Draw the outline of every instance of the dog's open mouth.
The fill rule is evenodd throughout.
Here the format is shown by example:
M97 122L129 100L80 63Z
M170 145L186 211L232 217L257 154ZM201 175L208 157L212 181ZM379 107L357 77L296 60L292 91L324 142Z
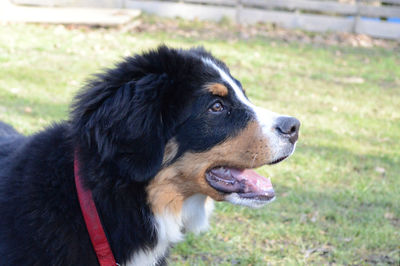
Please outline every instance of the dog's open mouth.
M241 198L246 199L250 199L260 201L269 201L274 199L275 195L270 179L264 177L258 174L254 170L246 169L239 169L227 167L218 167L210 170L206 172L206 179L210 186L220 192L229 194L230 193L236 193Z

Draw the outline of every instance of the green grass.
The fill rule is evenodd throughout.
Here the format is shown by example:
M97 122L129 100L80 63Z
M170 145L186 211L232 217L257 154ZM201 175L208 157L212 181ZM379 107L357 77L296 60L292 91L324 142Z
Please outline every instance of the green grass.
M234 40L227 42L217 38L210 40L158 33L123 33L116 30L94 29L67 29L61 26L18 25L0 26L0 120L10 123L23 133L32 133L68 116L68 106L74 94L91 74L113 65L123 56L140 52L164 43L177 47L204 46L229 65L234 76L241 80L250 98L257 104L280 113L294 115L302 121L301 135L295 154L288 160L276 166L261 168L260 172L271 177L276 189L277 200L266 208L254 210L218 202L208 233L197 236L190 235L173 249L170 259L172 265L247 265L362 264L400 264L400 51L392 50L307 45L255 38L246 41Z

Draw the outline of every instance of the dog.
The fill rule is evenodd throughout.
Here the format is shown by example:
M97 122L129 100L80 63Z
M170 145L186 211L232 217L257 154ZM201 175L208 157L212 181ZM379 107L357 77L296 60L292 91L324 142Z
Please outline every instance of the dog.
M31 136L24 136L5 123L0 124L0 265L98 265L99 259L88 232L91 228L85 223L75 178L80 177L84 191L90 191L108 243L116 262L122 265L165 265L169 247L182 240L187 232L199 233L207 229L214 201L223 201L251 207L261 207L274 200L275 195L270 181L250 169L275 164L290 156L294 152L301 122L294 117L284 116L253 105L246 96L240 82L231 75L227 66L201 47L184 50L160 46L155 49L127 58L116 66L95 77L75 96L68 120L53 125ZM80 169L73 168L78 161Z

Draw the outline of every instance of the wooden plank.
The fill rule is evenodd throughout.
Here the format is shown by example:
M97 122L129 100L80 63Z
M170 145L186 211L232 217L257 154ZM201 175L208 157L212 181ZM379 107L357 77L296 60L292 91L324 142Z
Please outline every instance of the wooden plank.
M361 20L357 25L356 30L355 28L356 33L369 35L375 37L390 39L400 40L400 24L384 22L382 21L375 21Z
M381 0L380 2L382 3L395 4L400 5L400 0ZM361 0L361 2L376 2L376 0Z
M127 23L140 14L140 10L126 10L102 8L71 8L33 7L11 5L4 9L0 9L0 21L13 22L41 23L60 24L96 25L105 26L118 26Z
M21 5L36 6L40 6L55 7L68 5L72 2L68 0L60 0L56 1L52 0L12 0L11 2L14 4Z
M383 0L385 1L381 1L385 3L396 4L400 5L400 0Z
M225 6L236 6L237 2L237 0L184 0L181 2L189 3L193 3L206 4L210 5Z
M358 15L372 17L400 17L400 7L392 6L374 6L366 4L350 4L331 1L295 0L243 0L241 4L245 7L253 7L267 9L274 9L274 8L293 11L296 10L301 10L305 12L318 12L330 14L351 15ZM176 0L166 0L172 2L181 2L202 4L224 6L237 6L237 0L184 0L180 1ZM384 0L387 1L399 1L400 4L400 0ZM364 0L364 2L368 2L370 0Z
M19 5L39 6L56 7L87 7L94 8L92 7L99 8L123 8L123 0L78 0L80 1L74 0L11 0L12 3Z
M180 17L193 20L197 18L207 20L218 21L222 19L223 17L227 17L231 19L235 19L235 8L229 7L208 6L204 5L200 5L184 3L170 2L150 1L130 0L126 0L126 7L129 8L141 9L142 10L149 13L169 17Z
M253 8L243 7L239 15L239 21L250 24L261 22L275 23L286 28L297 28L315 32L325 32L329 31L336 32L353 32L354 29L357 33L367 34L374 37L393 39L400 39L400 24L376 21L358 20L357 22L358 26L355 26L356 21L356 17L336 17L327 15L309 14L296 13L285 11L264 10ZM235 19L236 15L236 7L231 7L211 6L185 3L152 1L127 0L125 5L129 8L136 8L141 9L146 12L156 14L162 16L175 17L177 16L188 19L204 19L217 21L224 17Z
M266 9L270 9L275 8L286 10L299 10L326 13L330 14L353 15L358 15L372 17L400 17L400 7L384 6L375 6L364 4L357 4L359 5L342 3L330 1L321 1L299 0L267 0L269 1L261 0L243 0L243 5L250 7L258 7Z
M344 18L328 16L324 15L306 14L296 14L291 12L279 11L264 10L248 8L244 8L240 17L243 22L247 23L268 22L272 23L276 23L281 26L287 28L299 28L310 31L319 32L333 31L338 32L352 32L354 25L354 19L350 18Z
M396 17L400 18L400 7L377 6L368 5L364 4L359 4L359 11L361 16L374 17L386 17L384 18Z
M346 15L357 15L357 6L353 4L348 4L330 1L320 1L298 0L267 0L269 1L261 0L243 0L242 2L244 6L251 7L259 7L268 9L275 8L283 9L288 10L303 10L320 12L325 13L336 13Z

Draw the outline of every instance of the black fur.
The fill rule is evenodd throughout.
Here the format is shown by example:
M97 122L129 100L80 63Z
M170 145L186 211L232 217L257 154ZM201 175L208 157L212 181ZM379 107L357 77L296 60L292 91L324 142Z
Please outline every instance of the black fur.
M0 265L98 265L81 213L75 189L73 168L74 152L78 154L80 165L80 174L86 188L92 189L95 202L114 255L119 263L124 263L139 249L153 248L157 241L152 212L148 205L145 187L161 168L165 145L173 136L177 139L180 149L176 159L186 151L203 151L233 135L247 123L252 114L233 99L226 100L226 112L216 116L207 112L209 106L216 97L207 93L202 89L207 82L223 82L216 71L202 63L201 58L209 58L228 72L226 66L201 48L186 50L177 50L161 46L156 50L140 55L128 58L114 68L96 77L78 94L72 107L70 119L29 137L22 136L6 124L0 123ZM165 264L164 256L158 263Z

